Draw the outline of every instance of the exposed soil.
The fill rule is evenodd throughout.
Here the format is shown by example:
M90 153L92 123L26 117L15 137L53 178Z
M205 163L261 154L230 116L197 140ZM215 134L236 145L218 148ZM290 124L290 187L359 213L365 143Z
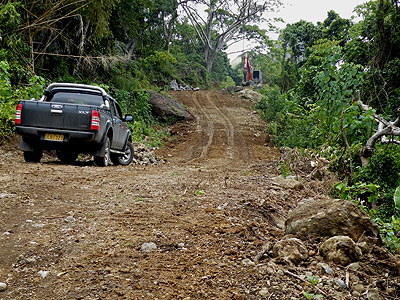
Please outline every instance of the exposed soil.
M60 163L55 157L48 155L38 164L25 162L16 142L3 146L0 150L0 282L7 283L7 290L0 292L1 299L305 299L304 292L319 294L323 291L327 300L334 294L343 295L342 299L352 299L348 291L322 286L316 290L313 285L299 277L309 271L321 276L312 257L317 251L309 244L311 259L296 268L271 263L267 253L261 260L263 245L276 242L284 235L284 220L289 210L305 197L316 197L327 192L330 186L329 181L314 181L305 176L302 191L286 190L271 183L271 178L278 175L279 150L270 145L265 129L265 124L253 110L253 102L233 97L221 91L200 91L196 92L176 92L171 94L185 105L196 118L194 122L177 124L171 130L174 139L156 153L163 163L150 166L112 166L100 169L90 161L81 161L68 165ZM142 249L143 243L154 243L158 249L146 251ZM344 276L345 269L333 265L336 277ZM381 274L371 271L368 276L382 276L387 273Z

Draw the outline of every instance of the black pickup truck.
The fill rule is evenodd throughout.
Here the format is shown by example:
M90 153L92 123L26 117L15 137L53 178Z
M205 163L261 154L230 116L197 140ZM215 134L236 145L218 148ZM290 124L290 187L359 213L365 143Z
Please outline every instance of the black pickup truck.
M108 166L110 159L114 165L129 165L133 157L133 149L131 133L126 123L133 120L133 116L128 114L123 117L121 109L118 103L100 87L82 84L60 83L53 83L48 86L40 100L20 100L17 106L15 120L16 130L20 137L20 148L24 153L25 162L40 162L44 150L56 150L57 157L62 161L67 163L76 160L80 153L93 155L95 164L99 166Z

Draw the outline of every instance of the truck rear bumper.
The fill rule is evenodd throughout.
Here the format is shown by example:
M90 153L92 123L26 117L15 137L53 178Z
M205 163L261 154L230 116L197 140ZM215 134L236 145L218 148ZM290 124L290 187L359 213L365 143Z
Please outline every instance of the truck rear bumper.
M82 150L82 152L90 151L100 145L95 141L96 136L95 132L75 131L70 131L62 130L31 127L17 126L16 131L21 135L20 144L20 150L27 151L31 151L38 148L51 150L58 149L66 150L69 148L76 148Z
M45 134L61 135L65 138L61 142L68 142L74 140L78 140L93 141L95 138L95 132L77 131L70 131L55 129L51 129L31 127L17 126L16 130L21 136L31 138L29 139L45 140Z

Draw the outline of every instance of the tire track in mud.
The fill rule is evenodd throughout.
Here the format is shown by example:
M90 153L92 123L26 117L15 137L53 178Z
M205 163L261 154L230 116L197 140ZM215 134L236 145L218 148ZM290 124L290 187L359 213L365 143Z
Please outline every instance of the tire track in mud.
M199 135L197 144L193 146L190 154L190 158L189 162L191 162L208 157L212 157L218 154L215 158L227 158L231 160L235 159L235 129L233 124L227 116L217 105L213 99L212 94L215 94L215 91L209 91L207 92L197 92L192 94L192 99L194 107L197 112L196 131ZM222 131L223 139L216 137L217 131ZM219 148L225 148L222 152L222 157Z
M220 105L221 109L218 109L227 121L228 125L230 129L229 133L232 143L233 155L232 159L239 159L245 161L249 161L247 160L254 158L249 148L249 145L245 143L245 139L244 134L245 136L244 128L238 124L237 120L229 111L225 105ZM218 101L223 102L224 96L220 93L216 93L216 98L217 96Z
M213 92L211 91L206 94L207 99L219 114L225 121L225 125L227 136L227 145L228 145L226 150L228 158L230 159L234 159L235 139L235 130L233 125L231 121L217 106L213 100L210 95Z
M215 165L222 165L240 162L249 162L249 160L257 160L261 157L267 156L261 153L264 143L263 134L257 133L263 129L258 127L262 126L254 115L251 103L235 98L223 91L215 90L207 91L185 92L174 93L173 95L187 107L195 117L195 123L192 123L191 129L186 129L188 133L192 133L190 138L184 140L184 146L175 149L180 152L180 161L187 163L201 163L211 159ZM180 133L185 129L179 128ZM256 131L252 127L258 126Z
M191 158L190 162L198 159L206 157L208 153L214 138L215 131L213 123L211 121L211 117L205 112L204 107L201 106L199 100L198 102L198 97L199 93L193 93L192 96L193 103L199 112L199 114L196 119L196 130L200 135L198 145L204 143L203 135L208 136L206 144L201 146L196 146L201 148L201 151L199 157L196 157L197 149L195 148L191 151L190 158Z

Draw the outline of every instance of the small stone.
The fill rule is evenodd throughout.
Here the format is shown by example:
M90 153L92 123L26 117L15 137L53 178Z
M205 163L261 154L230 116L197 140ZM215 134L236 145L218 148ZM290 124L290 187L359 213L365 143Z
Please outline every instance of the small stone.
M328 267L330 266L324 263L318 263L317 266L320 267L323 272L324 273L330 275L332 275L334 271L333 270L331 267Z
M7 231L2 234L6 236L7 236L11 234L9 231Z
M338 278L335 278L334 280L335 284L341 288L346 289L347 287L344 281Z
M242 264L245 266L253 266L256 264L250 259L247 258L242 260Z
M367 295L367 299L370 300L381 300L383 299L380 295L378 290L374 289L373 290L369 290Z
M46 225L42 223L37 223L33 225L34 227L38 229L41 229Z
M356 263L350 263L352 264L348 265L348 270L354 271L358 271L359 270L361 265L360 264L359 262L354 262Z
M266 297L270 294L269 293L267 288L264 288L259 291L259 295L262 297Z
M37 273L43 278L45 278L49 275L49 271L44 271L42 270Z
M151 242L149 243L143 243L141 247L141 251L150 252L157 249L157 245L155 243Z
M34 257L29 257L31 258L27 258L26 261L28 263L32 264L36 263L36 258Z
M356 291L360 293L361 294L362 294L366 291L366 287L364 285L360 284L356 284L352 286L353 291Z
M362 294L357 291L353 291L352 294L352 296L356 298L361 297Z
M277 272L280 276L284 276L284 272L283 271L279 269Z
M2 282L0 282L0 292L5 291L7 288L7 284Z
M65 221L65 222L69 223L74 222L77 220L72 216L71 215L69 216L64 219Z

